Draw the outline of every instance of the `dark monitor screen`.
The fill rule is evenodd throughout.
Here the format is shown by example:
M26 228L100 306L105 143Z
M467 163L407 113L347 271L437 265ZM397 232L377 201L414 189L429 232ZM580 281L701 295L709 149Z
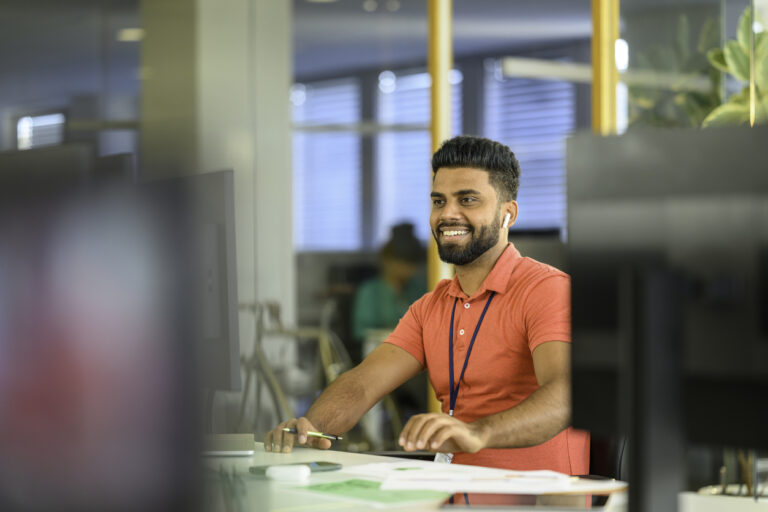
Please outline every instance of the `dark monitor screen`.
M175 197L181 194L189 203L189 238L194 241L192 250L187 256L196 287L193 300L196 313L190 322L199 363L200 386L207 390L239 391L241 387L235 230L234 203L234 173L230 170L186 176L144 183L142 188L156 197Z
M679 421L687 441L751 447L768 447L768 410L761 404L768 395L768 291L768 176L765 163L766 128L705 130L636 131L620 137L574 136L568 145L568 226L569 270L572 276L573 334L573 418L575 426L606 434L627 434L629 409L655 399L679 394L680 417L669 417L669 425ZM663 374L679 380L679 391L655 385L656 377ZM641 373L644 382L627 383ZM637 362L646 357L648 365L640 369Z

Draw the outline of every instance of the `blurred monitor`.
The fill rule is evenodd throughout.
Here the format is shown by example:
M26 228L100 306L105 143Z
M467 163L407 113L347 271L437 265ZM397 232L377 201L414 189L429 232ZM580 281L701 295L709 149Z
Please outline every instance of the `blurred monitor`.
M58 184L65 186L75 181L87 179L92 173L95 165L96 157L93 146L83 143L72 143L24 150L13 150L0 152L0 172L6 182L11 181L32 186L41 185L45 182L52 185Z
M182 192L158 196L136 188L80 181L81 159L74 158L40 164L30 159L0 170L0 365L0 510L194 510L198 450L194 355L189 342L195 332L189 323L196 313L192 299L198 286L189 255L193 253L190 201ZM27 153L9 159L38 158L41 153Z
M240 351L238 317L237 266L236 258L234 198L234 173L230 169L180 178L189 189L195 213L193 225L197 242L197 269L200 288L198 295L199 314L198 319L202 386L210 390L241 391Z
M675 485L675 464L686 442L755 448L768 447L768 410L762 405L768 393L768 334L765 320L768 313L768 175L765 162L766 128L632 131L620 137L602 137L579 133L568 142L568 267L572 277L573 376L573 422L575 427L591 430L594 434L629 435L637 459L653 460L653 466L634 466L638 478L659 479L657 485ZM638 483L634 488L641 493L646 489Z

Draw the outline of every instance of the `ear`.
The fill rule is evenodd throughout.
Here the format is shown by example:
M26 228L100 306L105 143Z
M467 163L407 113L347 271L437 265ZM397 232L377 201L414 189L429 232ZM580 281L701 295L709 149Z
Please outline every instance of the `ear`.
M503 228L507 229L514 225L517 219L518 215L518 204L514 199L503 204L502 212L504 212L504 217Z

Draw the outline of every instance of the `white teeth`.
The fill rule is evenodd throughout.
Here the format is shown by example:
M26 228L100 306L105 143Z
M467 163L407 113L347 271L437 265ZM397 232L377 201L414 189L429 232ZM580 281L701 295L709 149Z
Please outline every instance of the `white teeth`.
M456 236L463 235L467 233L467 231L454 230L448 231L450 230L446 230L442 232L444 236Z

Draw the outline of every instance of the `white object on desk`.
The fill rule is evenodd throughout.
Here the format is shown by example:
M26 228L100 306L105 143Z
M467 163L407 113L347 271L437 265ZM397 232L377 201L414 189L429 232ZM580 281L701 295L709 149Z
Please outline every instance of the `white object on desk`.
M273 466L269 466L266 471L266 476L273 480L296 482L304 482L310 477L311 471L308 465L277 465Z

